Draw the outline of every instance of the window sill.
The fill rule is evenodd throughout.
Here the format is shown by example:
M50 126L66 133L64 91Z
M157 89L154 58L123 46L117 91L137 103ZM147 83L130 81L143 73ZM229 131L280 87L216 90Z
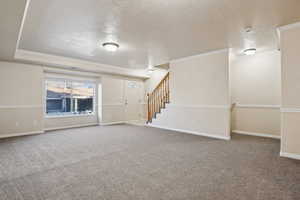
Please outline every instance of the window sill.
M60 118L72 118L77 117L75 118L80 117L92 117L96 115L95 113L91 114L85 114L71 115L52 115L54 116L49 115L45 115L46 120L47 119Z

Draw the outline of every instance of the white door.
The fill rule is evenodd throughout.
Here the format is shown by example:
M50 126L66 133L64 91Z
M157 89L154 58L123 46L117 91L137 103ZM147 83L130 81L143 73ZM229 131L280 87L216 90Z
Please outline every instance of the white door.
M125 113L126 121L138 121L142 119L143 117L143 104L142 106L143 100L143 83L138 81L130 81L126 80L125 83L124 91L125 101Z

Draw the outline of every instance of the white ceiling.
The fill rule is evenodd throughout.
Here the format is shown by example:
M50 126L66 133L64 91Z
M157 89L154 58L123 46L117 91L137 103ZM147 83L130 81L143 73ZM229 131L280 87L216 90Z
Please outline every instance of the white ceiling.
M25 0L1 0L0 3L0 60L11 60L13 59L17 43L19 31L21 24L25 6L26 3Z
M167 0L86 0L82 1L66 0L31 0L25 22L19 48L31 51L80 59L134 69L139 68L145 68L149 65L158 65L174 59L190 56L213 50L231 47L236 54L246 47L253 43L261 51L277 48L276 27L300 21L300 0ZM16 35L21 22L21 12L25 5L25 0L1 0L0 13L0 42L9 43ZM101 46L102 42L114 41L120 44L120 50L114 53L106 52ZM253 26L255 33L246 37L242 30L248 26ZM0 46L0 58L10 56L10 52L4 52ZM3 1L6 5L2 7Z

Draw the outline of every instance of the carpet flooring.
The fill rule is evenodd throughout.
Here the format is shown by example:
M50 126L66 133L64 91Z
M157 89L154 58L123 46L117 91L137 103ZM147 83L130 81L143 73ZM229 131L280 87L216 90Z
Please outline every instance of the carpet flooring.
M127 125L116 125L101 127L90 127L50 132L41 135L4 139L0 140L0 200L7 200L144 200L262 200L300 200L300 161L279 157L279 150L280 144L278 140L238 135L233 135L232 141L225 141L152 128Z

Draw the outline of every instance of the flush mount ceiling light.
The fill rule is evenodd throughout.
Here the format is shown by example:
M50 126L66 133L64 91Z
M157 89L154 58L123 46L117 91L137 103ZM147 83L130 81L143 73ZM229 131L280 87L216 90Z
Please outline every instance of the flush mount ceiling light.
M244 52L245 55L254 55L256 52L256 48L248 48L250 49L245 49Z
M252 27L246 27L244 30L245 33L247 34L251 34L255 33L255 32Z
M148 68L148 74L152 74L153 73L155 69L152 67L150 68Z
M111 42L105 42L107 43L103 43L102 45L107 51L114 52L119 48L119 45L117 43Z

